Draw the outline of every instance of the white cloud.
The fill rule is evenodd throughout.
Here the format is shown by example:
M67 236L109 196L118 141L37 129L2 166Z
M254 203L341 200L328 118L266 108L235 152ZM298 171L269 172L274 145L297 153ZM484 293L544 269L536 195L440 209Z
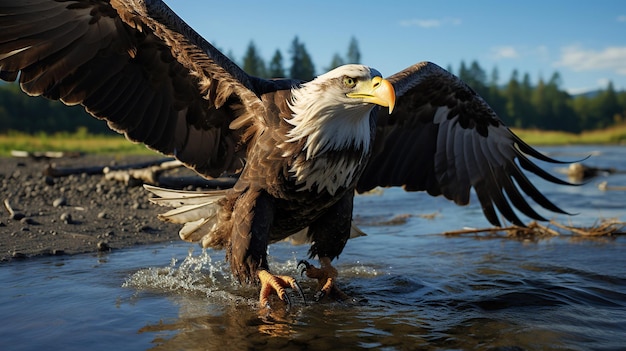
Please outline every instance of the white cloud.
M547 46L543 45L541 45L534 48L533 53L541 60L549 63L550 51Z
M555 63L556 66L569 68L575 71L610 70L617 74L626 75L626 46L622 47L607 47L600 51L589 49L585 49L577 45L562 48L560 60Z
M439 27L441 26L441 22L440 20L430 19L413 19L409 20L404 20L400 21L400 25L406 27L413 27L430 28Z
M549 57L550 56L549 49L544 45L535 46L535 47L507 45L503 45L499 46L490 47L490 58L497 60L512 60L526 58L530 58L539 60L543 62L550 62Z
M400 25L404 27L417 27L429 29L430 28L435 28L440 27L446 25L459 25L463 22L459 19L455 18L444 18L442 19L415 19L401 20Z
M491 56L495 59L513 59L521 57L518 51L515 47L511 46L497 46L499 47L495 47L491 48Z
M608 78L599 78L595 80L595 85L586 86L582 87L568 88L565 90L571 95L576 95L586 93L600 89L605 89L609 83L614 81ZM624 90L617 86L613 86L618 90Z
M607 78L599 78L597 81L597 85L601 87L605 87L608 86L609 83L612 82L611 79Z
M626 15L620 15L617 17L617 21L620 22L626 22Z

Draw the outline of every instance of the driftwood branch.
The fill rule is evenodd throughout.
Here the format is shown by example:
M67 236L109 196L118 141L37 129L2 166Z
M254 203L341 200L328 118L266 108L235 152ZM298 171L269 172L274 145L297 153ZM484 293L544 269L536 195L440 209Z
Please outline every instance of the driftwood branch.
M550 223L557 227L568 231L575 234L583 236L598 236L621 235L626 234L623 230L626 226L626 222L619 221L615 219L604 219L590 227L577 227L565 225L559 223L555 221L551 221Z
M532 222L526 227L513 226L505 227L473 228L447 232L442 233L445 235L452 236L457 236L471 234L491 234L496 235L503 234L510 237L534 237L557 236L564 234L548 226L536 222ZM605 219L591 227L578 227L565 225L552 220L549 224L561 229L570 234L582 236L605 236L622 235L626 234L623 230L626 226L626 222L622 222L612 219Z
M609 186L607 181L604 181L598 184L598 186L599 190L604 191L626 191L626 186Z
M14 220L20 220L26 216L22 213L15 211L11 205L8 198L3 201L3 203L5 208L9 214L9 218L13 219Z
M168 160L157 164L139 168L137 167L133 167L125 169L114 169L111 167L106 167L102 170L107 180L114 180L121 181L128 185L138 185L145 183L154 185L159 184L158 179L161 173L167 170L178 168L183 166L183 163L177 160Z
M116 166L106 166L104 165L100 166L78 167L58 167L53 164L47 166L43 171L43 175L54 177L62 177L72 175L83 174L93 175L100 174L104 174L104 170L107 169L110 171L114 170L135 169L139 169L174 160L173 158L166 158L162 159L131 164Z
M143 168L135 169L114 170L106 169L104 171L106 179L120 181L130 186L137 186L143 184L148 184L180 189L187 187L214 188L231 188L237 180L237 176L206 179L197 175L193 176L184 176L168 177L161 174L166 171L185 166L179 160L170 160L158 164Z
M604 175L618 174L622 174L626 173L626 170L619 170L615 168L607 168L590 166L580 163L573 163L562 173L566 173L570 181L575 182L579 182L583 181L588 180L597 176Z
M184 176L168 177L162 174L169 170L179 168L184 166L181 162L172 158L162 158L162 159L116 166L105 166L105 165L81 167L58 167L53 164L47 166L43 171L43 175L53 177L61 177L80 174L95 175L104 175L107 180L119 181L129 186L138 186L144 183L172 188L182 189L186 187L209 188L229 188L233 186L237 179L236 175L210 179L206 179L197 175L193 176Z
M23 158L29 158L37 160L44 159L62 158L69 157L78 157L82 154L78 152L56 151L38 151L32 152L20 150L11 150L10 154L12 157Z
M3 202L5 208L8 212L10 216L12 216L16 213L10 204L9 199L5 199Z

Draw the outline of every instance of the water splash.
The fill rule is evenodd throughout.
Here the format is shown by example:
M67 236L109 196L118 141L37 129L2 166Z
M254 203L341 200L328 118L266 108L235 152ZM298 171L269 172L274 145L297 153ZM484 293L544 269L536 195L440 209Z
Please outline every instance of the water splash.
M211 298L224 299L231 301L249 303L249 298L241 295L246 293L246 289L242 288L232 277L229 266L224 259L213 260L207 249L203 249L199 255L195 255L192 247L185 258L181 261L173 256L168 267L151 267L139 270L126 279L122 287L135 289L139 291L152 291L157 293L195 295Z

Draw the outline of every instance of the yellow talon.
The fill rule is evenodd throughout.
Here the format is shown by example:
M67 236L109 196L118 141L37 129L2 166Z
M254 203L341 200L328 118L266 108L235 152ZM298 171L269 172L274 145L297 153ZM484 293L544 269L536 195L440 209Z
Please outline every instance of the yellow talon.
M270 273L266 270L259 270L257 274L261 284L259 301L261 306L265 307L269 307L269 297L274 290L277 295L282 301L286 302L288 306L291 306L291 301L284 288L290 288L297 291L304 300L304 295L302 289L294 278L287 276L276 276Z

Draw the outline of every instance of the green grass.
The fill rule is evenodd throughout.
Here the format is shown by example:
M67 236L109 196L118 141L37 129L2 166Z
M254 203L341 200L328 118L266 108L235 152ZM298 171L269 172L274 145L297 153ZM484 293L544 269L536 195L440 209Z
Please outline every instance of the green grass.
M599 130L585 131L578 134L559 131L527 130L512 129L520 138L529 144L534 145L552 146L569 145L613 144L626 144L626 124L622 124Z
M12 149L32 152L39 151L67 151L98 154L144 154L146 155L155 154L155 152L147 148L142 144L136 144L129 141L122 135L98 135L90 134L81 129L73 133L57 133L53 134L39 133L34 135L18 132L11 132L0 134L0 156L9 156Z
M121 135L96 135L87 133L84 129L79 129L73 133L57 133L53 134L39 133L34 135L18 132L7 132L0 135L0 156L9 156L12 149L32 152L39 151L67 151L98 154L109 154L146 155L155 154L155 152L146 148L143 144L137 144L130 142ZM534 145L551 146L581 144L626 144L626 123L601 130L588 131L577 134L558 131L526 130L512 129L516 134L529 144Z

